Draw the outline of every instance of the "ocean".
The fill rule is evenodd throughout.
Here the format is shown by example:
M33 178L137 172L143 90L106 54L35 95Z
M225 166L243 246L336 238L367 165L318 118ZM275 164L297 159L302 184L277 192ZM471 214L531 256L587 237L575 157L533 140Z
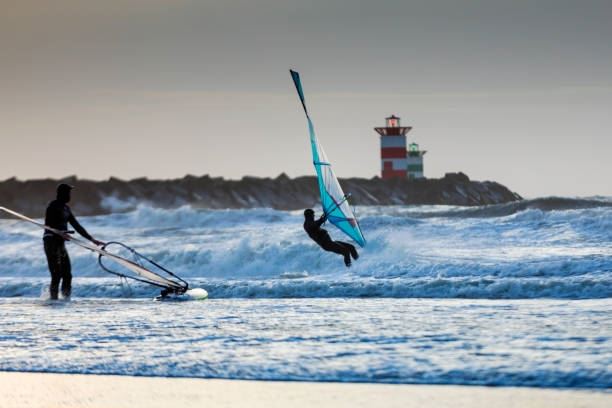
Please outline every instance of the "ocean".
M0 371L37 371L219 378L440 384L474 384L547 387L612 388L612 201L606 198L580 199L548 198L484 207L419 206L357 207L357 213L368 243L351 269L344 268L341 256L321 251L303 232L301 211L279 211L270 209L210 210L191 208L163 209L141 206L132 212L80 218L81 223L99 240L124 242L186 279L192 287L204 287L211 297L205 301L179 302L153 302L157 289L138 283L127 284L101 270L93 253L69 244L73 268L73 299L69 302L46 301L49 278L38 227L16 220L0 219ZM334 238L345 239L333 225L326 226Z

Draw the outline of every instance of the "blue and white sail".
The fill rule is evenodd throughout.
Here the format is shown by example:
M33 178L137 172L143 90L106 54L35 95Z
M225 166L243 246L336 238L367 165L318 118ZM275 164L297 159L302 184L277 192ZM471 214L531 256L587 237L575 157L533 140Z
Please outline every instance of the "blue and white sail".
M350 206L348 200L350 196L344 193L333 171L332 166L317 138L312 121L309 116L301 83L299 73L290 69L291 75L295 85L307 119L313 158L313 162L317 175L322 207L329 221L363 247L366 241L353 211Z

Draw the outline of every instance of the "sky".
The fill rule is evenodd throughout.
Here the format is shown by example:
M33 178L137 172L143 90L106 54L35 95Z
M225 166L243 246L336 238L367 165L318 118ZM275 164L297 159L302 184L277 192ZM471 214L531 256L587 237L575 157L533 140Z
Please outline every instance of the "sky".
M92 179L149 177L162 179L205 174L235 179L246 175L274 177L283 172L292 177L313 174L306 124L287 69L300 71L307 101L320 139L339 177L370 177L380 174L379 137L374 130L392 113L401 117L402 125L413 126L408 139L427 151L424 162L426 177L441 177L447 172L463 171L475 180L495 180L526 197L612 195L612 1L522 0L381 0L375 1L339 0L0 0L0 180L73 176Z

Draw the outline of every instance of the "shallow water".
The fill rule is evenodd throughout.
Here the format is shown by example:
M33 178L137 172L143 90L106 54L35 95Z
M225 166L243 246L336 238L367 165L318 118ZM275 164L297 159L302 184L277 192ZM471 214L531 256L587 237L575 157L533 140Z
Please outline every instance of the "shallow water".
M56 303L29 298L0 299L0 370L39 371L254 379L505 385L606 388L612 386L612 300L561 301L545 300L331 299L228 299L173 303L144 300L82 299Z
M321 251L303 234L301 213L263 209L214 211L185 207L169 211L142 206L130 213L81 218L81 222L99 239L124 241L187 279L193 287L206 287L211 299L203 302L159 303L150 300L158 291L141 283L127 286L102 271L91 253L69 245L75 278L72 303L50 303L46 300L49 280L38 228L22 222L0 219L0 370L9 370L258 379L466 384L611 388L612 384L612 205L610 200L579 200L565 199L476 208L432 206L359 208L358 212L368 244L351 270L344 268L341 257ZM341 238L341 233L328 225L333 238Z

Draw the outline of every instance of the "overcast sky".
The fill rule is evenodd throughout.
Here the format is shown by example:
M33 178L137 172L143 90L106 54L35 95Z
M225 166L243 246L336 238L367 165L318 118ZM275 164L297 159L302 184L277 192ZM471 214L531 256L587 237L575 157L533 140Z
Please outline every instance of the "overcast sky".
M321 140L340 177L370 177L380 173L379 140L374 130L391 112L401 117L404 125L414 126L408 141L417 141L425 151L425 175L438 178L446 172L463 171L473 179L498 181L525 196L566 195L612 195L612 1L519 0L377 1L341 0L18 0L0 0L0 180L15 176L21 179L77 175L83 178L171 178L191 174L239 178L245 175L268 176L313 174L305 121L287 69L300 70L309 108Z

